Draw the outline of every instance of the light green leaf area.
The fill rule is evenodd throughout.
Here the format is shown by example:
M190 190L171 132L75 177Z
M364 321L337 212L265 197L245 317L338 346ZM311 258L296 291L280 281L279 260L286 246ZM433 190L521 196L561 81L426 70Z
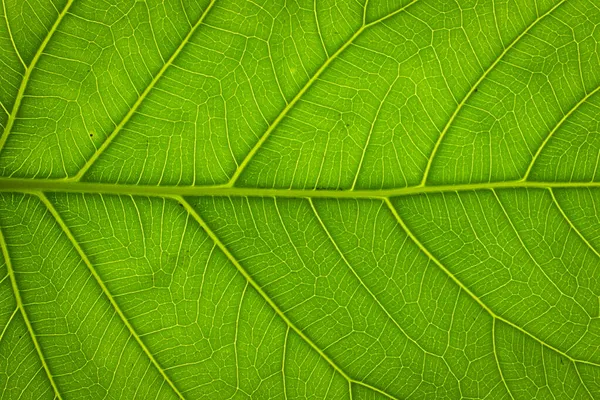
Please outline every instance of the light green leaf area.
M0 15L0 399L542 399L600 399L600 4L595 0L2 0Z

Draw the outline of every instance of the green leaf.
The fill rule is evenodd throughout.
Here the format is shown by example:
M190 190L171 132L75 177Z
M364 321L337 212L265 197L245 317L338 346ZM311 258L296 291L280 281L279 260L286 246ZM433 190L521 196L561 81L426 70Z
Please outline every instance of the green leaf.
M600 399L600 7L595 0L480 1L470 0L211 0L2 0L0 22L0 397L10 399L156 398L217 399Z

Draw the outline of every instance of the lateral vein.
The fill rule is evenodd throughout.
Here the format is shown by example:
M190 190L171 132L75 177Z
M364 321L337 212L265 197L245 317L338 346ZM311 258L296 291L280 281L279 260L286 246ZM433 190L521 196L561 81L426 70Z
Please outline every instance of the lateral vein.
M50 40L58 28L64 17L75 0L68 0L65 6L58 16L55 22L38 48L29 66L25 66L25 72L21 81L14 104L3 133L0 139L0 152L2 151L14 124L24 96L25 91L29 83L31 74ZM18 51L15 45L15 51ZM25 65L22 59L21 62Z
M333 61L349 47L354 41L358 37L367 29L405 10L419 0L412 0L404 6L385 16L375 21L368 24L363 24L339 49L325 60L325 61L294 97L278 115L272 123L268 127L237 168L229 181L226 185L228 187L233 187L240 176L254 156L285 117L295 105L318 79Z
M77 174L67 179L74 181L80 181L86 173L109 146L142 104L144 100L166 71L170 67L202 23L210 11L216 0L211 0L207 7L203 12L201 16L196 23L187 34L178 47L157 73L132 106L120 122L78 172Z
M171 196L175 201L179 202L206 233L245 279L259 294L269 305L274 311L283 321L290 328L297 334L331 366L334 370L348 381L353 382L354 380L349 376L326 354L300 329L295 325L265 292L244 267L240 263L219 238L216 234L189 203L182 196Z
M9 36L11 43L20 62L26 70L27 66L27 65L24 61L16 45L12 32L9 21L8 16L6 5L6 0L2 0L3 9L7 30L8 36Z
M507 392L512 400L515 400L513 395L504 376L500 363L496 346L496 318L493 318L492 327L492 344L494 356L497 368L499 372L501 380Z
M598 250L585 238L578 228L576 228L572 221L566 214L562 207L555 196L554 192L552 188L548 188L553 202L556 207L564 219L569 225L570 227L585 244L591 249L593 253L600 258L600 254Z
M104 294L119 317L128 330L130 335L133 337L154 366L174 392L180 399L184 399L184 397L146 346L128 320L96 270L68 227L54 206L44 194L40 192L36 194L49 211L71 243L101 289Z
M476 295L467 287L433 255L415 235L411 231L400 216L388 198L384 200L398 223L406 233L422 252L431 260L454 282L462 289L476 302L493 318L505 323L515 329L528 336L537 342L561 355L571 361L600 367L600 363L584 360L576 359L562 351L545 342L533 334L517 325L509 320L497 314L491 309Z
M434 159L444 138L460 111L480 84L490 73L513 47L536 25L542 20L563 4L567 0L562 0L544 14L540 16L532 23L505 48L494 61L472 86L470 89L457 106L442 130L438 138L428 159L421 183L421 185L425 185L427 181Z
M524 181L528 179L535 164L541 153L547 144L556 132L575 111L582 105L591 97L600 90L600 84L595 89L588 93L570 109L568 111L556 124L552 130L547 135L542 143L538 148L531 161L523 177Z
M56 396L59 400L63 400L59 391L53 376L46 361L46 359L40 346L25 308L22 300L14 271L8 250L8 248L1 227L0 230L0 245L6 264L12 287L17 305L17 307L20 311L41 363Z

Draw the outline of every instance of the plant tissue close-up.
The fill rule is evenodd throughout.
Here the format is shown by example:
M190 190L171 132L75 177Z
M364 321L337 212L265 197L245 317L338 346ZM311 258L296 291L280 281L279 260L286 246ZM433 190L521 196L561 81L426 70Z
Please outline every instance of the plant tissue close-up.
M600 2L596 0L2 0L0 20L0 399L398 399L600 400Z

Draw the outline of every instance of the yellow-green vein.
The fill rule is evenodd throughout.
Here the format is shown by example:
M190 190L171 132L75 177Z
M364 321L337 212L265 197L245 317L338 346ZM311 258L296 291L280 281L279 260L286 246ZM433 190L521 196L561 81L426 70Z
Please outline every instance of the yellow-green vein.
M512 394L504 377L501 367L497 352L496 343L496 325L497 319L492 317L492 344L494 356L497 368L500 375L501 380L507 392L512 400L515 400Z
M50 370L40 345L35 334L22 300L10 257L5 239L1 227L0 230L0 245L7 268L15 298L17 305L17 307L20 311L41 363L52 387L55 395L58 399L62 400L61 396L53 376Z
M18 305L12 313L5 325L1 333L0 334L0 343L1 343L8 328L17 312L19 311L19 308Z
M31 74L50 40L58 28L64 17L75 0L68 0L65 6L58 16L54 24L50 29L35 53L30 65L25 68L25 72L21 81L14 104L3 133L0 139L0 152L2 151L14 124L26 89L30 79Z
M277 116L248 153L239 165L226 185L228 187L233 187L242 173L258 151L285 117L295 105L318 79L333 61L349 47L354 41L358 37L367 29L406 9L419 0L413 0L399 9L376 21L361 26L337 51L327 58L314 74L286 106Z
M531 161L522 179L527 180L534 166L542 151L555 133L574 112L589 99L589 98L600 90L600 84L595 89L588 93L567 112L557 123L551 131L547 135L542 143L538 148Z
M44 194L45 193L35 193L46 207L69 240L86 266L119 317L128 330L130 335L133 337L151 362L174 392L179 398L184 399L184 397L154 357L123 313L105 284L74 236L54 206Z
M287 393L286 377L285 370L285 363L288 344L288 339L290 327L289 329L289 325L286 330L283 347L282 362L281 370L282 372L282 378L283 388L284 400L288 400Z
M220 239L216 235L190 204L182 196L173 196L172 198L181 204L213 241L217 246L247 281L261 296L286 324L292 329L316 351L342 376L349 381L350 377L342 370L325 354L297 327L296 327L274 302L264 291L246 270L238 261Z
M380 102L372 122L368 133L366 142L363 148L359 162L352 185L350 190L354 190L358 180L366 154L372 135L374 128L382 108L390 93L398 80L400 76L400 72L398 69L398 74L391 84Z
M80 181L86 173L109 146L119 133L125 126L141 105L146 97L179 55L206 17L216 0L211 0L194 26L190 30L177 48L140 95L134 104L132 105L127 113L111 133L107 137L101 145L81 168L76 175L67 179L74 181Z
M587 386L581 376L576 362L573 361L574 368L579 379L582 385L586 392L589 396L589 398L593 400L594 398L594 397L589 390Z
M450 271L434 256L412 232L400 216L396 209L387 197L385 201L388 207L397 221L411 239L426 256L430 259L454 282L462 289L487 312L491 316L503 322L533 339L537 342L563 356L571 361L600 367L600 363L584 360L576 359L540 339L533 334L515 324L509 320L497 314L492 310L476 295L469 289Z
M246 197L325 198L333 198L370 199L432 193L452 192L507 188L518 189L536 188L540 189L557 188L600 188L600 182L554 182L512 181L466 184L426 186L412 186L388 189L361 190L295 189L235 187L213 186L159 186L105 183L82 182L71 182L63 180L7 178L0 177L0 192L31 192L36 191L57 192L96 193L131 195L141 195L158 197L167 196L223 196Z
M197 222L201 227L246 280L270 306L280 318L314 350L338 373L348 381L362 385L395 400L395 398L382 390L351 378L300 329L294 324L266 293L262 288L252 277L249 273L240 263L197 212L182 196L171 196L174 200L178 201Z
M2 0L3 10L6 26L8 35L10 39L12 45L19 60L25 69L27 69L27 65L22 58L15 42L14 39L10 25L6 6L6 0Z
M334 247L337 253L353 275L358 281L360 285L365 289L370 296L398 330L412 343L424 353L438 358L439 356L427 351L414 339L405 331L390 313L383 305L362 279L352 266L349 261L341 250L324 223L314 205L314 202L309 197L308 201L315 217L321 228L326 235L329 241Z
M499 55L472 86L457 106L442 130L438 138L428 159L420 185L425 185L429 176L433 161L446 134L462 108L481 83L490 73L513 47L538 23L563 4L567 0L562 0L545 13L537 18L500 53Z
M571 300L587 315L591 318L591 317L585 308L581 304L577 302L573 296L570 296L564 293L561 289L551 278L544 269L538 262L531 252L526 244L523 240L517 228L512 221L510 217L506 208L497 194L495 190L492 189L493 196L500 207L502 214L508 223L511 229L514 233L519 243L529 258L554 289L561 295Z
M600 258L600 254L574 225L571 220L566 214L556 198L552 188L548 188L553 202L556 207L564 219L569 225L570 227L588 247Z

